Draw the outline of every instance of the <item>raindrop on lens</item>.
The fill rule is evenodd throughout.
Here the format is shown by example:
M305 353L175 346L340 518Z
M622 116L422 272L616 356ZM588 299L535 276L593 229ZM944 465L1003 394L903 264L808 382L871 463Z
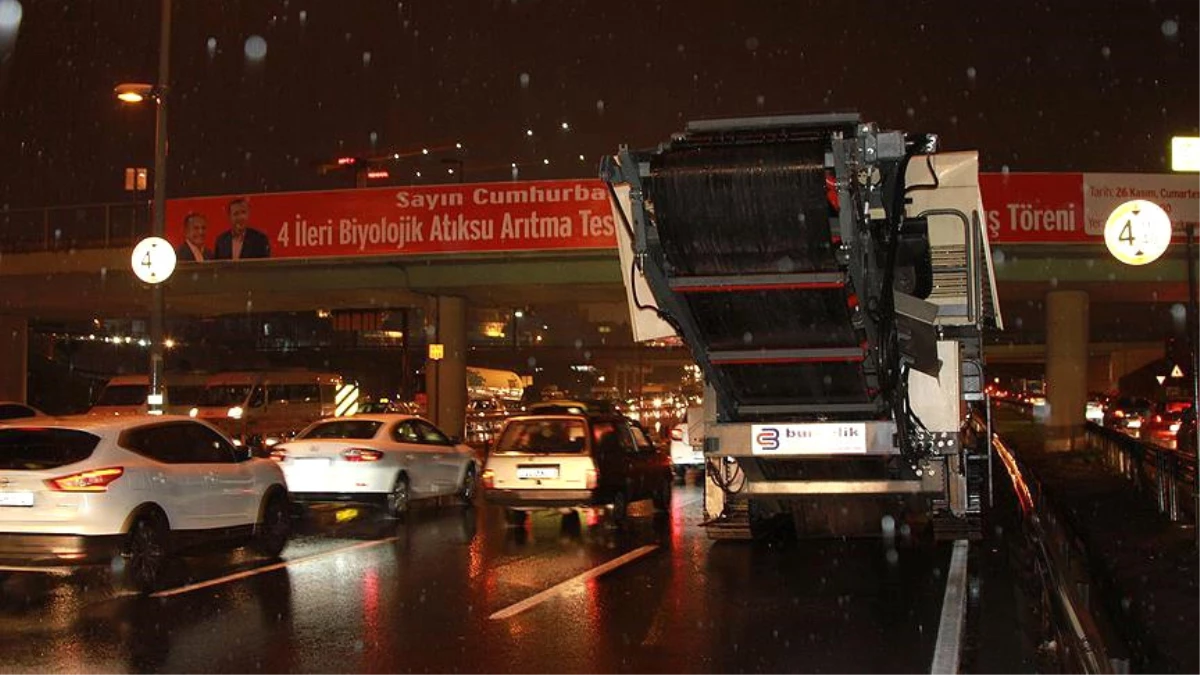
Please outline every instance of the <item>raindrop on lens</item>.
M215 56L217 45L217 41L215 37L209 37L206 43L206 47L208 55L211 58Z
M0 0L0 31L9 32L15 32L18 28L22 20L23 10L21 3L16 0Z
M583 343L582 339L577 338L574 343L575 348L578 349L582 349L583 345Z
M1006 261L1007 256L1003 249L994 249L992 253L993 257L993 261L996 266L1003 265Z
M537 362L537 361L536 357L530 357L527 361L528 367L532 369L536 368Z
M369 133L369 142L373 147L377 144L378 136L377 132L373 131Z
M605 102L601 99L596 102L597 113L603 115L605 111Z
M369 66L372 59L372 55L370 51L364 51L362 57L362 62L364 67Z
M248 59L256 61L264 59L267 53L267 43L265 39L257 35L252 35L245 41L244 50L245 55Z
M1185 323L1187 311L1183 304L1178 303L1171 305L1170 312L1173 322L1178 326L1182 327Z
M895 534L895 520L893 516L889 515L885 515L881 520L881 525L884 536L891 536Z
M521 88L526 89L530 86L530 75L527 73L521 73L519 76L519 81Z
M1101 54L1103 58L1108 59L1111 55L1111 50L1109 46L1105 46L1101 48Z
M1162 32L1165 37L1172 38L1177 37L1179 28L1178 22L1173 19L1167 19L1162 22L1161 27Z
M759 40L755 37L749 37L745 42L746 49L753 52L758 49L760 44Z
M968 79L972 80L976 79L977 73L976 69L973 67L968 67L966 70L966 74Z
M898 562L898 552L894 549L888 549L886 553L886 559L889 565L896 565Z
M299 20L302 26L306 23L307 17L307 11L302 9L299 13Z
M744 343L749 344L753 342L753 336L751 332L748 331L743 334L742 338Z

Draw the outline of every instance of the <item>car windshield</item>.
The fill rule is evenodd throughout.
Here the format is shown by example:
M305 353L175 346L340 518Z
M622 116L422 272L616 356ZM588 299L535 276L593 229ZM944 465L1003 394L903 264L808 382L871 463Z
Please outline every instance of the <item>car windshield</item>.
M373 438L383 423L375 420L338 419L319 423L302 432L298 439L353 439L364 440Z
M184 406L198 405L202 401L205 389L202 385L175 385L168 388L169 402L174 405L186 405Z
M214 385L205 388L199 402L200 406L235 406L244 404L251 389L251 385Z
M96 406L137 406L145 403L148 392L148 385L128 384L130 385L111 385L106 387L97 401Z
M496 452L535 453L578 453L584 449L587 434L585 422L581 419L557 418L514 420L506 426L496 446Z

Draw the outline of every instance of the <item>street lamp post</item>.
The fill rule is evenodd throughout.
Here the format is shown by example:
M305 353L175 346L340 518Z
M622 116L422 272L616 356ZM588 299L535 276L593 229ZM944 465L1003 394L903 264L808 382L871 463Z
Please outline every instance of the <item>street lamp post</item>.
M1189 335L1192 396L1192 412L1197 421L1191 432L1197 443L1196 447L1200 449L1200 288L1197 284L1197 253L1194 247L1197 243L1197 229L1195 223L1188 223L1185 229L1186 239L1188 302L1186 328ZM1200 138L1192 136L1177 136L1172 139L1171 167L1175 173L1191 173L1200 171ZM1193 475L1193 491L1197 509L1200 509L1200 470ZM1197 538L1200 542L1200 528L1197 528Z
M162 238L165 233L165 212L166 168L168 151L167 108L172 0L161 0L161 9L158 84L152 87L144 84L120 84L115 90L119 100L130 103L136 103L152 97L156 104L154 174L152 205L151 236ZM163 414L164 334L164 295L161 283L154 283L151 287L150 322L150 386L147 401L148 409L151 414Z

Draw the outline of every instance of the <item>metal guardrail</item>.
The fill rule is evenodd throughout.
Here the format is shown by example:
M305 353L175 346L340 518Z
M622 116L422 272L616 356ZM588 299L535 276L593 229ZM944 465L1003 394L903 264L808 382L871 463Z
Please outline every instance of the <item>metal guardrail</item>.
M1093 599L1091 591L1095 584L1089 565L1086 547L1071 531L1070 525L1060 517L1050 498L1036 477L1022 470L1019 460L999 435L992 435L992 447L1013 480L1014 488L1024 516L1023 525L1028 542L1035 552L1034 567L1045 591L1044 596L1057 640L1057 653L1065 672L1100 673L1129 673L1130 661L1102 611L1093 611Z
M1168 516L1172 522L1178 522L1186 516L1194 523L1197 516L1195 508L1196 494L1196 456L1179 452L1138 439L1088 421L1086 429L1090 444L1103 451L1106 462L1123 476L1133 482L1139 489L1151 491L1156 499L1159 512Z
M0 210L0 253L26 253L130 246L150 233L150 203L146 201L89 204L66 206Z

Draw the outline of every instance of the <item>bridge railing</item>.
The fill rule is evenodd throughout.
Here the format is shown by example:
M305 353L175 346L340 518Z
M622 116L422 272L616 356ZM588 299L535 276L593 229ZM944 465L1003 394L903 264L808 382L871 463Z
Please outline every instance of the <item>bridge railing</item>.
M150 203L146 201L132 202L87 204L67 206L0 210L0 253L25 253L120 247L132 245L150 232Z
M1195 523L1196 475L1197 459L1195 455L1183 453L1134 438L1089 421L1086 428L1090 442L1104 453L1105 460L1110 466L1143 490L1149 491L1156 500L1159 512L1168 516L1174 523L1186 517Z

